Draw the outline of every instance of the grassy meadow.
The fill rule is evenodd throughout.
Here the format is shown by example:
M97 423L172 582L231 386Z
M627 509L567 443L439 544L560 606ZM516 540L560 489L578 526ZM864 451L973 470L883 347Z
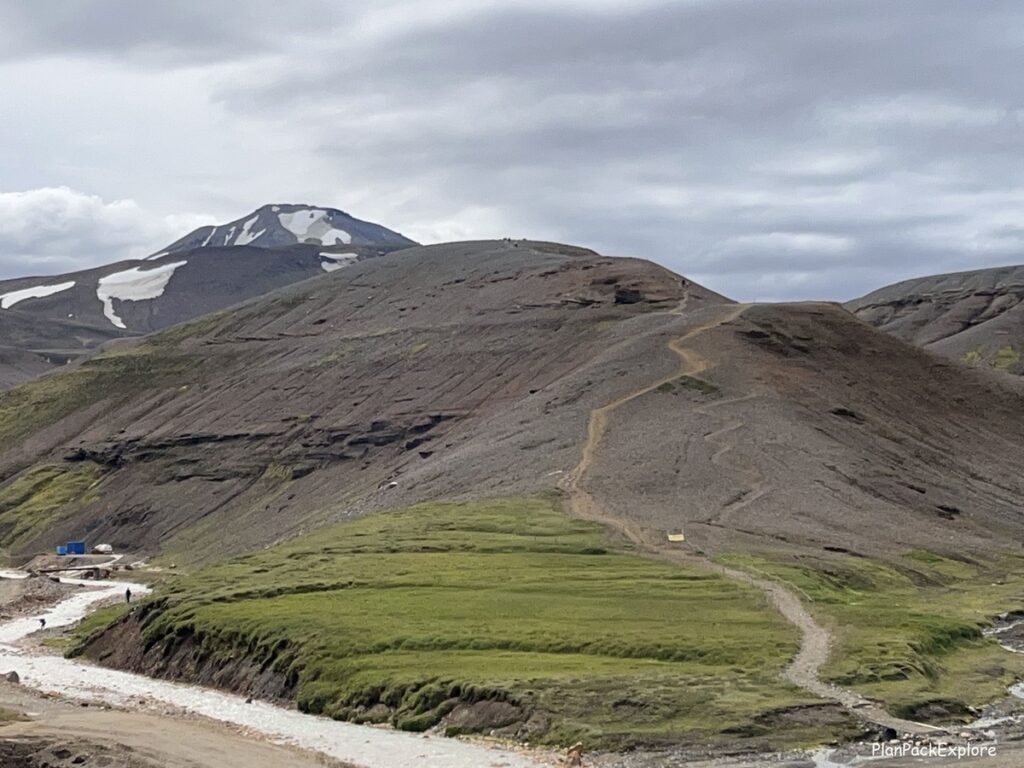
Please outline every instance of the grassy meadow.
M1024 558L1005 557L997 561L955 560L917 549L887 562L849 556L803 558L786 564L770 557L739 555L720 558L731 565L777 578L795 588L817 619L832 629L837 641L821 677L885 702L892 713L909 719L972 720L970 709L1003 697L1009 684L1024 678L1024 655L1009 653L981 631L999 613L1024 607Z
M96 497L97 489L103 478L102 468L91 462L82 462L75 464L36 464L14 478L12 482L0 487L0 538L7 547L14 547L44 532L66 509L68 505L87 503Z
M821 723L775 728L779 711L815 702L780 679L779 673L797 648L796 632L768 607L761 592L714 575L644 558L611 541L601 526L566 517L551 498L427 504L366 517L177 578L161 591L143 629L144 642L168 648L188 637L213 659L245 654L297 679L296 698L301 710L357 721L389 721L403 729L420 730L440 724L457 704L485 700L513 703L524 715L508 734L536 742L564 744L581 738L591 745L617 747L673 741L712 743L754 737L771 744L811 743L852 727L844 717L823 730Z

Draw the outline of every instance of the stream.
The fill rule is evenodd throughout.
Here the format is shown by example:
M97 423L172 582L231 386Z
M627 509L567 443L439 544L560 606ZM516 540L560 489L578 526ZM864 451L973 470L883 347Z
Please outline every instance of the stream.
M812 760L815 768L851 768L886 758L874 757L863 753L863 746L859 755L855 749L852 754L849 749L821 749L812 754ZM1024 641L1016 638L1008 639L1004 636L1024 626L1024 617L1018 616L983 632L986 637L992 637L1006 650L1013 653L1024 653ZM1024 714L1018 712L1013 714L992 714L980 716L973 722L956 727L953 731L982 732L989 731L994 728L1024 721ZM1009 696L1024 701L1024 682L1018 682L1006 689ZM926 760L920 764L927 764Z
M99 667L79 660L50 655L16 645L40 628L40 618L45 619L47 629L71 626L84 617L95 604L123 595L126 587L139 597L151 591L143 584L61 578L60 582L89 588L71 594L47 612L0 623L0 672L17 671L23 686L84 701L103 702L123 708L138 708L141 703L159 703L258 733L272 742L306 749L366 768L539 768L552 764L524 754L438 736L416 734L340 722L257 701L247 703L243 697L203 687L154 679L141 675ZM26 578L26 574L16 571L0 571L0 578Z

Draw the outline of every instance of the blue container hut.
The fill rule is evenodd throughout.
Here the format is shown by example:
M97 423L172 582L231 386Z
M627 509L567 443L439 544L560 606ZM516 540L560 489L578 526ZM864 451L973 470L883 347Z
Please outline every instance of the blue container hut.
M84 541L72 541L67 543L67 555L86 555L86 542Z
M59 556L63 556L67 555L67 545L57 545L56 550L56 554Z

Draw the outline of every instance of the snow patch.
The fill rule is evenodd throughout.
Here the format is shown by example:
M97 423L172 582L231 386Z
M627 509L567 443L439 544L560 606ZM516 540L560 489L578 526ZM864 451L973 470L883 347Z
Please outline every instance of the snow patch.
M281 226L291 232L301 242L311 239L319 240L322 245L342 245L351 243L352 237L348 232L334 227L329 218L330 212L320 209L307 209L290 213L279 213L278 216Z
M316 222L322 219L325 212L314 210L306 210L295 212L278 214L279 221L283 227L291 232L301 240L305 238L311 226ZM318 212L321 216L317 217Z
M358 254L352 253L342 253L338 254L321 252L319 256L330 261L321 261L321 267L326 272L332 272L347 266L355 262L358 258Z
M224 241L225 246L229 244L236 231L236 227L232 226L225 236Z
M114 311L113 299L124 301L137 301L157 298L161 296L173 274L180 267L186 265L188 261L181 261L162 265L144 272L141 267L136 267L99 278L97 286L97 296L102 303L104 314L116 328L126 329L124 322Z
M241 246L246 245L258 238L267 230L265 228L256 233L251 233L251 228L257 221L259 217L258 214L244 222L242 229L233 245Z
M145 256L144 260L150 261L159 259L169 254L169 251L163 251L146 257Z
M245 243L239 242L241 241L236 242L236 245L243 245L253 241L257 239L266 233L267 229L265 228L251 235L250 239Z
M318 236L322 245L346 245L351 243L352 239L351 235L346 231L332 227L330 227L327 231Z
M20 302L27 299L47 297L74 287L76 281L69 281L61 283L47 286L45 285L35 286L10 292L0 295L0 308L8 309Z

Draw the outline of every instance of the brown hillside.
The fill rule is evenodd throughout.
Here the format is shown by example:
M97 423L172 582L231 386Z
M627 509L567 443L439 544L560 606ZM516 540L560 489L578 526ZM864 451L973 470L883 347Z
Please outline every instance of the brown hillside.
M600 508L657 541L682 528L691 547L715 551L740 548L833 549L886 553L921 547L948 552L1021 546L1023 388L1013 380L950 363L874 330L834 304L738 306L649 262L604 257L567 246L502 241L416 248L375 259L112 351L72 370L7 393L0 400L2 530L8 544L25 553L77 535L196 561L251 548L329 521L420 500L586 487ZM48 514L53 523L28 527L20 521L15 490L31 486L59 499L61 488L89 488ZM583 478L578 468L594 409L603 409L603 430L589 445Z

